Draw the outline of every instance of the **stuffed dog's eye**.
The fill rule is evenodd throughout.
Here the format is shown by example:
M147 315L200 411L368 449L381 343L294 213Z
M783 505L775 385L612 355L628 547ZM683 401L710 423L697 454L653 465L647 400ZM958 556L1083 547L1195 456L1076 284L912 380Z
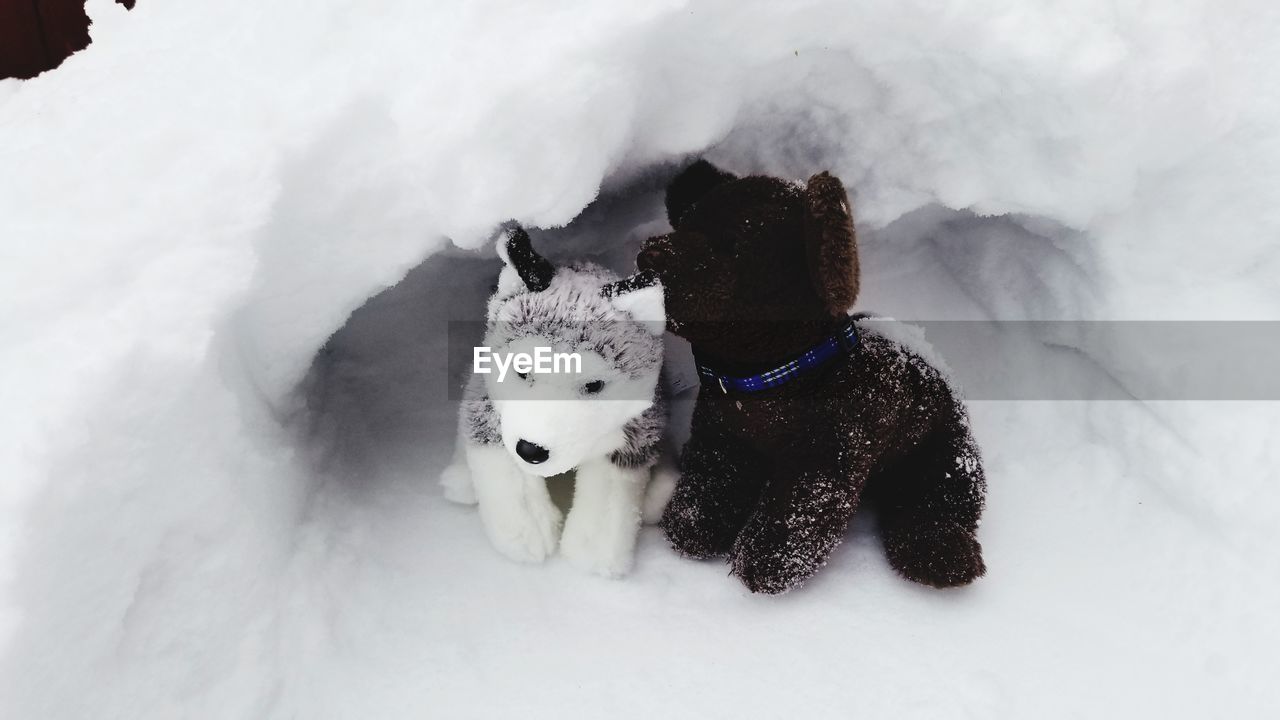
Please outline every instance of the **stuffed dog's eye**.
M528 373L520 372L516 372L517 377L518 377L523 380L528 380L529 377Z
M587 394L597 394L603 390L605 382L601 380L594 380L583 385L583 392Z

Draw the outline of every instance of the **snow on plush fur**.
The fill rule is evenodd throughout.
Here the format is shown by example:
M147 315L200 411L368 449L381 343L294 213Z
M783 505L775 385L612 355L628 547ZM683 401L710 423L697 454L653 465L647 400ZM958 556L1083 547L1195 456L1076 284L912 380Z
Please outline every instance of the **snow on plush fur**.
M509 373L502 382L497 374L472 374L460 412L459 454L441 478L448 499L476 504L491 543L506 556L519 561L539 562L559 549L569 561L586 570L611 577L629 571L642 514L656 519L665 500L661 487L654 487L648 507L642 508L665 426L666 410L660 381L664 317L662 289L652 276L643 274L622 280L599 265L584 263L558 269L536 254L523 230L517 229L497 246L504 263L496 291L488 303L484 344L496 352L531 352L537 347L579 354L581 373ZM561 533L561 513L549 497L545 478L577 468L574 496ZM673 478L664 475L664 486L673 485Z
M699 392L677 486L661 522L676 550L696 559L728 555L734 572L752 592L779 593L799 585L819 569L842 539L861 498L878 500L881 530L890 564L908 579L938 587L965 585L986 572L975 531L984 505L985 479L965 408L945 375L920 348L903 342L881 322L858 322L859 343L849 355L771 389L753 393L728 393L706 386ZM674 233L647 241L637 264L663 278L669 329L689 340L699 361L731 377L753 376L802 354L844 326L858 291L857 248L848 200L840 180L824 172L802 186L767 177L737 178L701 161L674 179L667 191L667 209Z

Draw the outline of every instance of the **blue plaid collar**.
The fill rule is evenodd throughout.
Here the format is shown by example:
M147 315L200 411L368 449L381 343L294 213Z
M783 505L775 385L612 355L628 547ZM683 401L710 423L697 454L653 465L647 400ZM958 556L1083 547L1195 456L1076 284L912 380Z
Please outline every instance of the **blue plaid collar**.
M723 393L736 392L753 393L776 387L816 369L842 354L852 353L856 349L858 342L856 327L857 316L850 318L840 331L809 349L799 356L777 367L762 373L746 377L734 377L722 374L696 360L697 372L710 386L719 388Z

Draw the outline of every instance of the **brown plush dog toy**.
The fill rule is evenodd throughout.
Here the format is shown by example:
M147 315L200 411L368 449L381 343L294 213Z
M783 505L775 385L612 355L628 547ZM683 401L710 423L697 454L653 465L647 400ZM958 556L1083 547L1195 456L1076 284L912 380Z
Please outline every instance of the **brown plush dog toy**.
M693 416L690 440L682 451L680 479L661 522L675 550L693 559L729 555L733 571L752 592L781 593L811 578L842 539L861 498L875 500L889 563L906 578L935 587L963 586L986 572L975 533L984 504L985 480L964 407L942 373L913 350L847 313L857 297L859 275L856 243L848 199L840 180L824 172L812 177L805 186L759 176L738 178L700 160L671 181L665 205L674 232L647 240L636 261L641 269L657 273L664 285L668 330L691 341L702 382Z

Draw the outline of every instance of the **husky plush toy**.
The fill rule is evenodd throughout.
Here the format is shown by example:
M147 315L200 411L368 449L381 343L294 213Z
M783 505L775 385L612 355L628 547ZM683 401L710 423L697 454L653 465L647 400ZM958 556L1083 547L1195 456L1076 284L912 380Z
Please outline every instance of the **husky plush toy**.
M572 563L588 571L607 576L625 575L631 565L645 497L665 425L665 405L659 380L663 359L663 292L653 275L642 274L623 279L590 262L557 269L534 251L527 233L517 228L497 243L504 264L495 293L489 301L484 345L501 366L501 357L532 357L540 350L578 357L577 367L567 362L554 373L527 367L472 375L461 407L458 457L442 477L446 497L460 503L477 503L485 531L495 548L513 560L538 563L557 549ZM562 527L561 513L549 495L545 479L576 468L573 502ZM655 504L665 500L655 487ZM657 506L646 511L651 516L662 512Z

